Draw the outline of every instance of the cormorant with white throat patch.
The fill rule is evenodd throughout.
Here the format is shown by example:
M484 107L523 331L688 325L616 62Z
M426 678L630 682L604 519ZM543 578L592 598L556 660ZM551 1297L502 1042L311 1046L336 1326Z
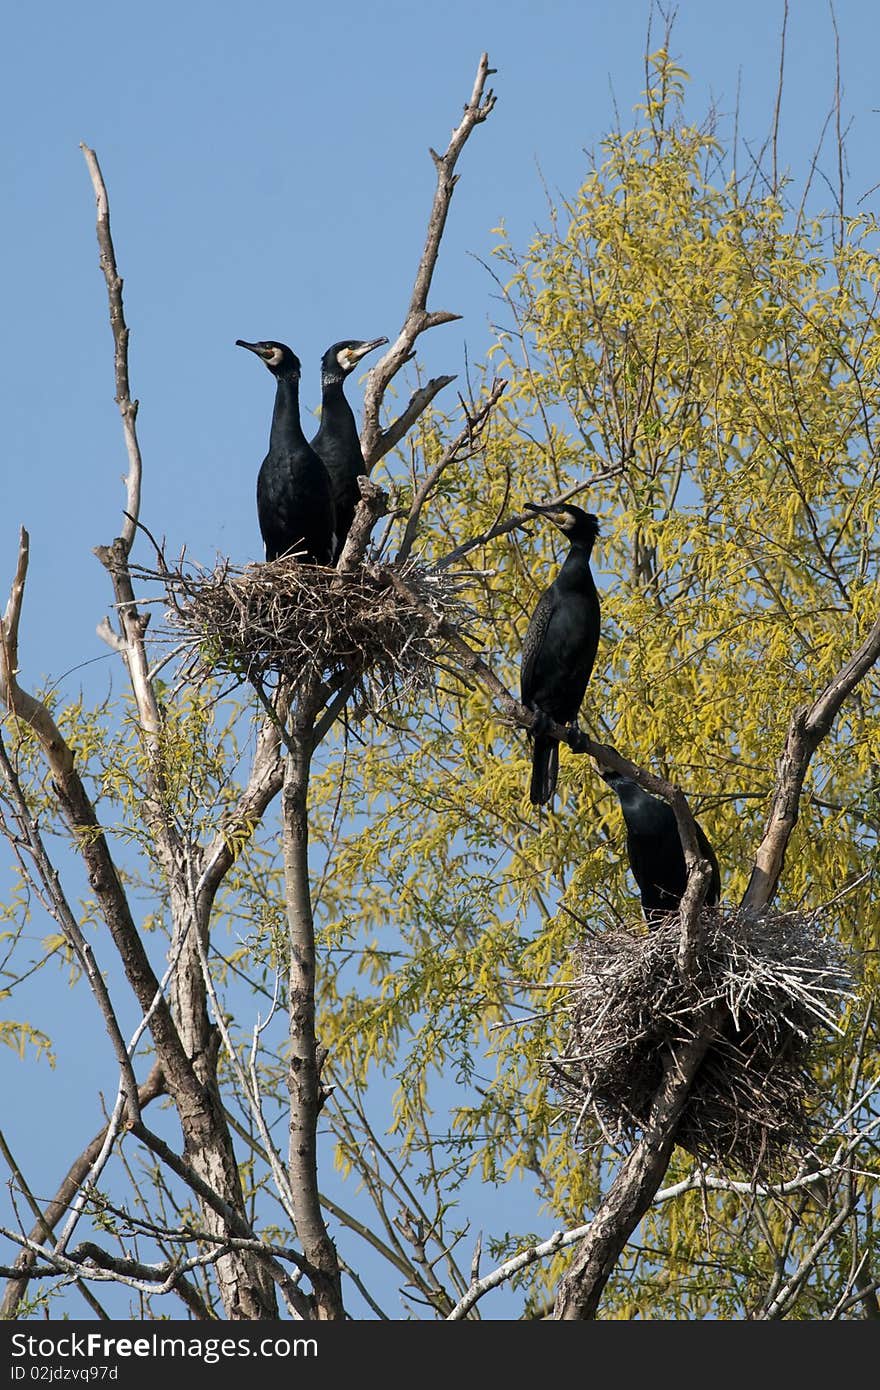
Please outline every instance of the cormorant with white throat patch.
M600 632L600 604L589 561L599 527L597 517L572 504L537 505L528 502L525 509L552 521L569 540L569 553L551 585L544 591L532 615L522 647L521 680L521 700L529 709L559 724L574 724L594 665ZM558 773L558 741L542 732L539 724L533 735L530 799L535 806L547 803L554 795Z
M326 468L306 439L301 426L299 404L300 361L287 345L271 340L252 342L236 339L236 344L254 352L276 379L276 391L268 452L260 468L257 481L257 512L267 562L291 553L305 563L331 565L335 551L335 513L331 486Z
M343 385L346 378L365 355L389 340L385 336L371 340L345 340L335 343L325 351L321 364L322 405L319 429L311 441L311 446L322 460L329 476L335 504L337 539L334 563L341 553L360 499L357 477L366 474L354 413L344 393Z

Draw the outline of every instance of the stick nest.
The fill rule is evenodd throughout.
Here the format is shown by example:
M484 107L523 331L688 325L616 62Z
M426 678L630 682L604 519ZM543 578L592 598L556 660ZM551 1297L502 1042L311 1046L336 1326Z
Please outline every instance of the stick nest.
M815 919L798 914L771 914L754 921L704 908L704 937L694 982L681 980L676 965L680 929L676 915L646 936L616 928L594 936L576 952L577 978L565 1007L569 1017L565 1054L546 1065L564 1111L576 1117L575 1132L592 1116L609 1140L633 1139L646 1120L671 1047L693 1038L705 1009L720 1001L724 1018L699 1069L676 1130L676 1143L701 1161L764 1181L780 1176L791 1153L804 1154L815 1142L816 1085L810 1067L813 1045L820 1030L840 1031L839 1012L854 990L840 947L823 936Z
M173 569L149 577L163 580L169 604L166 616L172 633L187 637L196 663L207 673L224 672L262 686L284 679L295 692L311 679L353 686L356 705L376 708L383 700L434 684L444 644L437 627L444 619L464 633L474 616L459 595L471 572L434 571L412 560L402 565L367 563L348 573L287 558L239 569L222 560L213 571Z

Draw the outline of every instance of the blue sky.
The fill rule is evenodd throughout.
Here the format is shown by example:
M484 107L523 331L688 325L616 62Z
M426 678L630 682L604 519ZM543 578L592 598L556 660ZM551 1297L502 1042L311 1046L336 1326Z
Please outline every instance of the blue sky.
M115 406L105 290L97 266L92 193L78 142L96 149L108 187L131 336L131 368L145 462L143 521L205 563L221 552L240 562L260 557L253 484L267 438L272 383L234 344L235 338L283 338L304 360L303 412L317 406L319 355L338 337L394 335L401 320L421 246L433 183L429 145L443 147L469 93L480 52L489 51L499 105L465 150L431 301L463 318L422 338L420 358L429 372L461 372L485 349L494 289L483 267L502 218L520 246L545 214L545 187L571 194L584 170L585 155L612 123L614 101L625 121L642 89L647 0L449 3L442 8L399 3L263 6L158 2L138 12L103 3L71 5L14 6L7 14L3 87L5 230L2 372L6 443L0 553L10 574L19 524L31 532L32 564L23 649L29 673L57 676L88 656L105 656L94 629L106 603L106 579L90 550L117 533L125 458ZM710 101L732 114L740 83L740 132L759 145L767 131L775 97L781 3L686 0L679 7L672 45L693 77L690 109L700 117ZM801 0L790 18L780 145L783 162L804 173L834 94L833 33L827 4ZM863 194L876 179L877 97L867 53L877 52L880 11L864 0L845 0L839 7L852 195ZM62 581L66 622L56 625Z
M422 246L434 179L428 147L442 150L470 92L480 52L488 50L499 104L465 149L430 304L463 316L423 338L420 359L429 373L462 373L487 347L495 293L485 269L501 220L520 247L545 216L546 192L575 193L590 150L619 116L624 125L641 93L648 4L643 0L448 0L442 7L410 3L245 5L157 0L145 7L50 2L6 11L0 97L5 214L0 355L5 446L0 514L0 605L14 570L19 525L31 532L31 564L21 646L23 683L57 682L63 698L106 688L114 662L94 632L111 595L93 549L119 531L126 459L113 393L112 347L95 241L93 196L79 142L96 149L107 184L131 338L131 371L145 463L142 518L156 535L209 566L220 552L239 564L261 557L253 488L268 437L272 382L234 339L280 338L303 358L303 414L318 405L318 359L335 339L397 334ZM739 89L739 134L759 148L769 128L776 94L782 4L772 0L681 0L672 48L692 77L688 110L699 120L712 102L731 123ZM53 1073L0 1052L7 1128L38 1192L53 1189L69 1154L35 1142L35 1133L72 1126L78 1140L95 1129L95 1088L114 1086L102 1037L95 1034L96 1055L81 1053L78 1092L65 1066ZM793 0L789 22L779 146L782 164L803 179L834 96L834 33L827 3ZM851 211L876 205L878 111L874 56L880 49L880 9L868 0L840 0L838 8ZM65 1049L82 1047L88 1010L77 1013L43 975L30 996L36 1019ZM835 155L828 142L819 166L834 175ZM831 202L831 192L818 180L816 201ZM0 848L0 893L8 861Z

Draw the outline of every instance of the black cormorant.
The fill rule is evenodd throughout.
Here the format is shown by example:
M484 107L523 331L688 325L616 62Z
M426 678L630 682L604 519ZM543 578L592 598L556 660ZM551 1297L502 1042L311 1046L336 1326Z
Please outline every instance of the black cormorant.
M310 445L322 460L330 478L336 512L337 543L334 562L341 553L360 499L357 477L366 473L354 413L343 391L343 383L348 375L366 354L389 341L385 336L368 341L346 340L335 343L325 352L321 362L322 404L320 426Z
M630 866L639 889L644 914L649 926L661 915L678 910L687 882L687 869L674 811L667 801L649 794L632 778L610 771L601 771L600 775L618 795L626 824L626 842ZM711 877L705 900L706 905L716 905L720 897L720 872L716 856L701 826L697 822L696 831L700 852L711 864Z
M600 632L600 603L588 561L599 530L598 518L571 504L541 505L526 503L526 509L551 520L569 540L570 550L553 583L543 593L532 615L522 647L521 701L530 709L563 725L575 722L593 668ZM537 729L533 736L530 800L535 806L548 802L554 794L558 772L558 742Z
M335 550L335 516L331 486L325 466L306 439L301 426L299 408L300 361L288 346L274 341L251 342L236 340L236 344L256 353L276 379L276 392L268 452L260 468L257 481L257 513L267 562L292 552L304 562L325 565L332 563Z

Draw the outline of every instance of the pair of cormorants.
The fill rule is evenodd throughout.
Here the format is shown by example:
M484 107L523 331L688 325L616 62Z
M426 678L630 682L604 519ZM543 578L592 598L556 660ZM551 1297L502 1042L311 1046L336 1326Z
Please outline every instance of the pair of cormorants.
M532 738L531 802L539 806L553 799L558 775L558 742L541 729L547 719L563 725L575 723L595 661L600 631L600 603L590 568L591 552L600 528L597 517L572 504L539 505L526 503L526 510L549 518L569 539L569 552L551 585L543 592L533 612L522 647L521 701L539 717ZM686 864L674 812L667 802L649 794L633 779L607 770L599 773L618 795L625 821L628 857L648 925L655 925L668 913L678 909L687 881ZM705 902L712 906L720 899L720 872L716 856L700 824L695 825L699 847L712 869Z
M321 361L322 405L320 428L309 443L302 429L299 404L300 360L286 344L269 340L253 342L238 339L236 344L256 353L276 379L276 391L268 451L259 471L257 482L257 513L267 562L292 553L308 564L331 565L339 558L360 497L357 478L365 472L354 415L342 387L347 376L366 354L388 341L385 337L368 340L346 340L335 343L325 353Z

